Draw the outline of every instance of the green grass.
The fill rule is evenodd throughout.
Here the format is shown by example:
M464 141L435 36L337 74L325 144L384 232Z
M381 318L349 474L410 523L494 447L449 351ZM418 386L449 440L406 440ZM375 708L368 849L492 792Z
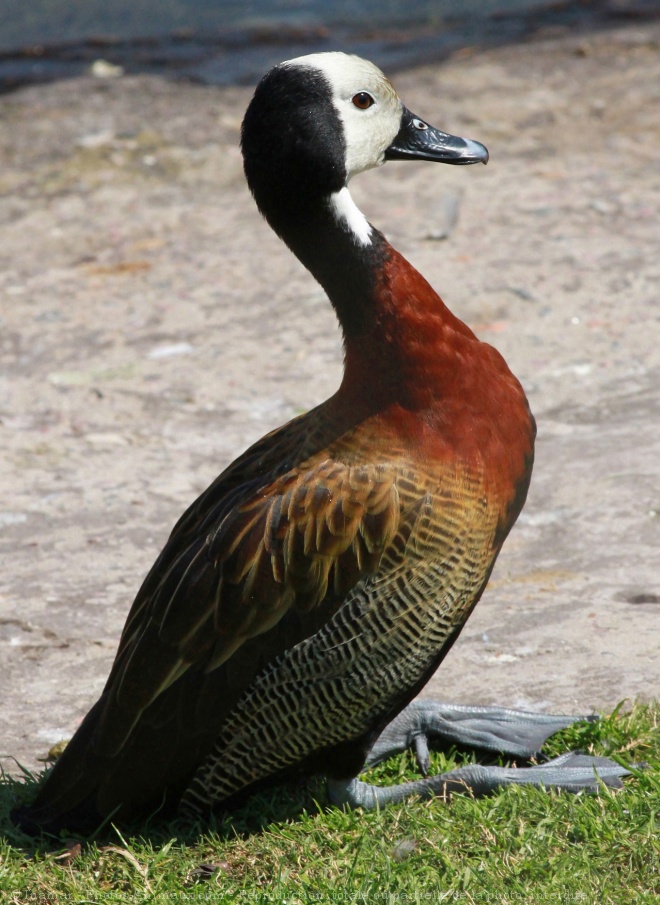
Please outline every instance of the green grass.
M329 903L489 903L537 905L570 905L658 903L660 893L660 702L618 711L596 725L582 725L558 734L545 748L549 755L576 748L593 753L605 753L627 763L646 760L650 767L626 782L624 791L573 796L517 787L481 800L458 794L450 801L415 801L374 813L346 812L327 807L322 781L310 781L254 797L239 813L193 829L176 822L144 827L134 836L111 829L105 839L75 847L75 840L29 839L11 827L8 809L33 795L35 779L6 780L0 788L0 903L55 905L67 903L178 903L235 902L250 905ZM369 777L385 784L417 776L412 756L404 755L372 770ZM435 754L433 770L444 770L462 759Z

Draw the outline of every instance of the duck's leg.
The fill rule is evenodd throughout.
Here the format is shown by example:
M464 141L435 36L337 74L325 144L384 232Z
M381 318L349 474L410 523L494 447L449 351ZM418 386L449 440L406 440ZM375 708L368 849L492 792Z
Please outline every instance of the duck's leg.
M594 721L597 717L554 716L494 707L466 707L419 700L408 706L387 726L370 751L365 766L372 766L393 755L409 748L414 750L422 774L427 777L429 762L428 743L431 738L447 746L456 745L497 752L514 757L528 758L538 753L542 745L552 734L578 721ZM432 777L393 786L379 787L357 779L328 781L329 797L334 804L370 808L400 801L412 796L426 798L457 791L470 791L476 795L484 795L504 786L525 784L574 792L597 789L600 782L615 788L622 787L621 777L630 775L629 771L607 758L583 755L570 752L543 764L521 768L475 765L463 767Z

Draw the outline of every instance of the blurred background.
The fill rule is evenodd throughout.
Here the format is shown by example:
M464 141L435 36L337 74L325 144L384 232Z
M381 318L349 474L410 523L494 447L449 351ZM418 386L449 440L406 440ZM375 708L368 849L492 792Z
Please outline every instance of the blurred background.
M9 90L28 83L78 75L100 58L129 72L167 73L189 80L219 85L252 83L264 70L282 59L282 46L291 55L339 47L366 55L390 71L409 65L440 60L463 45L490 45L514 40L541 29L602 25L624 18L640 19L658 9L658 0L582 0L552 3L547 0L288 0L118 0L110 4L98 0L2 0L0 28L0 90Z
M522 382L540 426L531 494L483 599L427 693L446 700L569 712L610 711L622 697L657 697L660 680L658 651L660 515L660 263L657 222L660 205L660 21L650 0L595 0L552 5L534 0L278 0L0 0L0 713L1 765L39 768L51 745L69 736L103 687L130 602L178 516L235 456L261 435L334 393L341 378L341 337L323 292L261 219L244 182L239 146L241 121L255 83L272 64L312 50L348 49L380 64L409 108L445 130L485 142L492 156L488 167L435 167L413 162L363 174L350 185L356 203L480 337L498 348Z

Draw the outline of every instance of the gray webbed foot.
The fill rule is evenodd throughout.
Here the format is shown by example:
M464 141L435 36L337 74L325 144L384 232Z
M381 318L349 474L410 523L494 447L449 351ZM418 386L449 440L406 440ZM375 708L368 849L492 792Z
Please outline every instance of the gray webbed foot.
M581 720L594 721L596 717L551 716L495 707L462 707L420 700L408 706L386 727L368 755L366 766L372 766L397 753L412 747L424 778L428 776L429 756L428 741L433 740L446 746L455 745L493 751L514 757L531 758L552 734ZM477 796L486 795L508 785L528 785L574 792L585 790L595 791L601 783L614 788L622 787L622 777L630 775L629 771L609 759L570 752L541 764L522 768L470 765L428 778L392 786L379 787L357 779L327 781L330 800L337 805L369 809L401 801L412 796L427 798L459 791L468 791Z
M631 775L629 771L606 758L583 755L569 752L544 764L519 769L506 767L474 765L459 768L433 777L391 786L380 787L355 779L345 781L328 780L328 790L330 799L334 805L371 809L402 801L415 795L423 799L452 793L469 791L476 796L486 795L508 785L530 785L540 788L553 788L575 793L584 790L595 791L601 782L613 788L622 787L621 777Z
M409 748L414 748L421 773L428 775L428 741L432 740L444 747L455 746L491 751L515 757L529 758L537 754L546 740L556 732L579 721L595 721L595 716L571 716L542 714L497 707L460 706L424 700L409 704L383 731L368 754L366 765L372 766Z

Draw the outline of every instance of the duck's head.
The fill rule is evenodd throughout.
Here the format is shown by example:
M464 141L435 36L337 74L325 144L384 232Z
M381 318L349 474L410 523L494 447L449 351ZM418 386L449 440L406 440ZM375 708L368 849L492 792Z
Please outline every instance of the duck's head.
M487 163L488 153L483 144L441 132L410 112L402 103L390 82L375 65L358 57L338 52L328 52L303 56L280 64L269 71L260 82L246 113L242 130L242 146L247 180L260 208L268 216L269 200L299 206L319 197L338 194L355 174L382 164L387 160L426 160L454 164Z

